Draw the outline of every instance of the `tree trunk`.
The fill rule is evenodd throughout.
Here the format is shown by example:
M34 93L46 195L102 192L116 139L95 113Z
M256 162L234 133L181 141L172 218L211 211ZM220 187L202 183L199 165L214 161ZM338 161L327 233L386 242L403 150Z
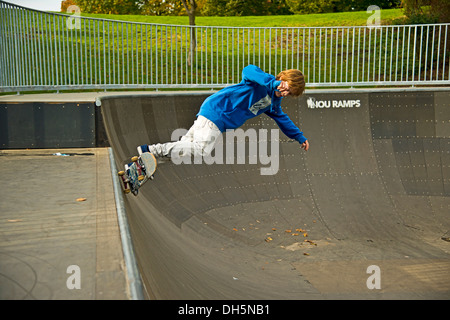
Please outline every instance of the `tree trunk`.
M195 25L195 18L197 6L195 0L189 0L190 6L188 5L186 0L182 0L182 2L188 14L189 18L189 25L191 26L190 31L190 46L188 58L188 66L191 66L195 50L196 50L196 31L194 27Z

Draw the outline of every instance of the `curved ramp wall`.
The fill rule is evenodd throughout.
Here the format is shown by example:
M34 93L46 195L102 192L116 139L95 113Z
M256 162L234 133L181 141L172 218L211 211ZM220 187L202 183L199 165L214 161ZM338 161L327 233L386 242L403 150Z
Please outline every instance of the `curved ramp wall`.
M175 164L168 162L159 164L155 180L141 189L138 197L125 196L125 204L141 274L149 297L160 299L281 299L336 298L448 298L450 294L450 243L443 240L450 236L450 119L449 90L422 90L366 91L362 90L310 91L300 98L287 98L282 102L283 109L304 132L312 147L306 152L279 132L279 169L276 175L261 175L262 164L237 163L237 159L220 164ZM189 129L201 104L210 92L163 92L145 95L108 97L101 98L101 108L109 140L119 168L136 152L137 145L170 141L173 130L181 128ZM379 266L383 275L381 290L370 290L367 286L367 268L371 265ZM275 121L264 115L245 123L244 129L277 129Z

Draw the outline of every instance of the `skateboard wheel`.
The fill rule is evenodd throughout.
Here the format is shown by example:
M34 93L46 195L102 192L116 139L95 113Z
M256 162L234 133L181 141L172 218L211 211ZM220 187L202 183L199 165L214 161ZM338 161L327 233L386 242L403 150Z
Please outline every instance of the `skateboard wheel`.
M135 156L130 159L134 162L136 162L138 160L138 156Z
M123 176L125 173L125 171L119 171L118 174L119 176Z
M150 179L153 180L154 178L153 174L152 176L151 174Z
M138 181L140 181L144 180L145 176L141 175L139 176L138 177Z

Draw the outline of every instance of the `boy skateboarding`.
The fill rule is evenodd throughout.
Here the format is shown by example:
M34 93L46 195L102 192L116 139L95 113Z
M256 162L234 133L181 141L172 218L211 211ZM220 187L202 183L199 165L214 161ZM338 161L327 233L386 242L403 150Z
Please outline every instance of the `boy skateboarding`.
M291 69L280 72L276 77L263 71L255 65L247 65L242 72L242 81L238 84L225 88L208 97L201 106L194 123L187 133L179 141L137 146L140 155L145 152L151 152L156 158L163 157L171 157L173 151L179 156L181 151L184 155L209 156L213 150L218 137L227 130L236 129L243 125L247 120L265 113L275 121L283 133L290 138L298 141L306 152L309 148L309 143L300 130L281 109L281 101L283 97L290 96L298 97L303 93L305 86L304 76L299 70Z

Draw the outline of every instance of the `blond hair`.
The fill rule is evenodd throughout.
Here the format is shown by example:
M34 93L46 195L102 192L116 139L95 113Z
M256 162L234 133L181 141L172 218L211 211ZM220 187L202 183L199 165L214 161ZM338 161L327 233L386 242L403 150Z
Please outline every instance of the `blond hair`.
M299 96L304 92L305 86L305 82L303 73L299 70L295 69L289 69L287 70L282 71L276 76L276 80L286 81L289 85L290 91L293 96Z

